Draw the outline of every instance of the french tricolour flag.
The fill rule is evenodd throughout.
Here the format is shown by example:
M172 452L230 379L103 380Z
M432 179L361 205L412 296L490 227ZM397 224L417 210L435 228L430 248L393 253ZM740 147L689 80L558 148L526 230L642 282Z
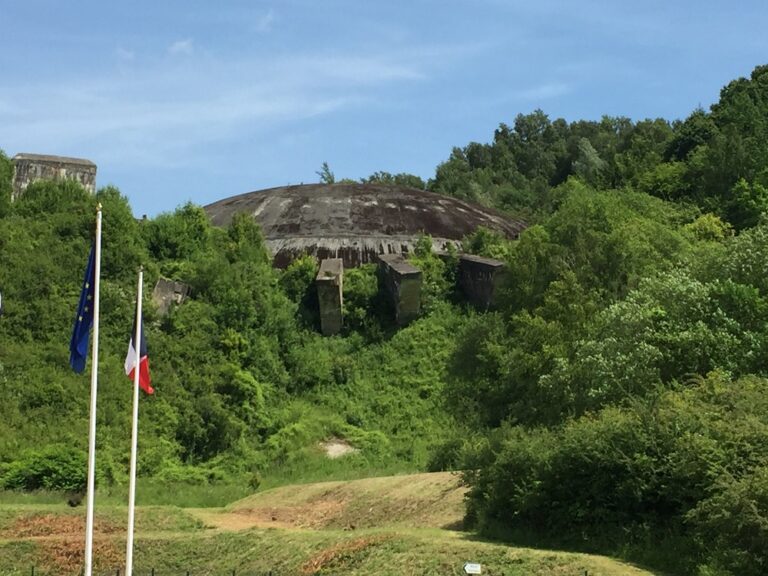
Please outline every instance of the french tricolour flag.
M135 339L136 327L135 320L132 332L127 355L125 361L125 372L133 382L134 376L134 372L137 362L138 356L139 370L139 383L141 388L148 394L152 394L154 390L151 385L146 341L143 324L143 320L140 319L141 323L141 341L138 355L134 340Z

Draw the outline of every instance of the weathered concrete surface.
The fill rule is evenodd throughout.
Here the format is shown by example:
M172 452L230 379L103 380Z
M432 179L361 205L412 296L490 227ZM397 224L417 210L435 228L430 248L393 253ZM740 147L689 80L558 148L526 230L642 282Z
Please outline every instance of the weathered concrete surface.
M304 254L309 254L320 260L328 258L342 258L345 268L353 268L363 264L377 262L380 254L401 254L406 255L413 252L418 238L373 236L369 237L343 237L329 238L304 236L295 238L267 239L266 243L270 251L274 255L273 266L280 268L285 268L297 257ZM447 243L452 242L456 247L460 243L443 239L433 238L433 249L437 251L447 249Z
M89 193L95 193L96 187L96 176L97 168L95 164L89 160L56 156L20 153L12 158L14 169L12 196L12 200L17 199L26 189L32 183L38 180L60 180L69 179L79 182Z
M406 325L419 316L420 309L420 300L422 280L422 274L420 270L406 261L402 255L398 254L379 255L379 268L380 280L390 297L395 314L395 320L400 327Z
M160 315L166 315L169 311L172 304L181 304L189 296L190 290L189 286L183 283L161 278L157 282L152 293L152 299Z
M313 184L281 187L239 195L221 200L204 207L215 226L227 226L236 212L250 213L259 224L272 251L275 265L283 268L301 254L310 254L319 258L342 258L346 267L354 267L364 263L375 262L380 254L411 254L418 238L426 233L432 237L434 251L446 250L450 243L459 250L461 240L481 226L495 230L510 239L516 238L527 225L495 210L454 198L412 188L374 184Z
M322 334L327 336L336 334L340 332L343 324L343 316L342 312L343 302L343 261L338 258L322 260L316 279Z
M464 254L459 257L458 276L457 280L460 288L470 303L482 310L492 308L496 305L500 287L506 276L505 264L499 260Z

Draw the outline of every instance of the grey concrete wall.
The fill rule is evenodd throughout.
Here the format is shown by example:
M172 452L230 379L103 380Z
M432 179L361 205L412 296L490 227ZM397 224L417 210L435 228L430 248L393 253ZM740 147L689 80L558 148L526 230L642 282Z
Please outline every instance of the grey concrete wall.
M297 237L272 239L266 238L266 244L274 256L273 266L284 269L293 261L303 255L310 255L319 260L331 258L342 258L345 268L353 268L370 263L377 263L381 254L400 254L404 256L414 253L419 236L355 236L332 238L303 235ZM458 241L432 237L432 248L435 253L447 250L449 245L460 250L462 244Z
M336 334L341 331L343 323L343 263L342 259L334 258L322 260L316 279L322 334L327 336Z
M152 299L160 315L166 315L169 311L172 304L181 304L188 296L190 292L189 286L183 283L161 278L157 281L152 293Z
M422 280L422 274L420 270L406 261L402 255L396 254L379 256L379 270L380 280L389 296L394 310L396 322L400 326L406 325L419 316L420 309L420 300Z
M96 192L96 178L97 166L92 162L82 159L32 154L17 154L12 160L14 167L14 171L12 195L12 201L21 196L29 185L38 180L59 180L68 179L76 181L92 194Z
M502 261L466 254L459 256L458 283L461 290L469 302L477 308L483 310L491 309L496 305L500 287L506 277L506 268Z

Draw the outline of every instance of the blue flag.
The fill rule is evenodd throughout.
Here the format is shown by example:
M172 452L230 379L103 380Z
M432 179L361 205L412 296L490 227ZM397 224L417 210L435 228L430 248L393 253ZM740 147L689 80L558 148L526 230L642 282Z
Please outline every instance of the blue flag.
M90 330L93 323L94 289L95 279L94 275L95 267L95 250L92 244L86 270L76 316L73 332L70 343L70 365L76 373L81 373L85 367L87 355Z

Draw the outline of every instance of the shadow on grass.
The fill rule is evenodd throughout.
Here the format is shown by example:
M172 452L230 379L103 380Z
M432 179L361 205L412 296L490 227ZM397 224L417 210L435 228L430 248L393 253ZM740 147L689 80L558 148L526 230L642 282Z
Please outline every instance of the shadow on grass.
M662 535L650 541L639 542L628 539L624 541L584 537L578 540L574 538L555 538L530 531L502 529L497 528L483 533L472 530L456 529L462 533L461 539L469 541L513 546L548 552L560 552L597 555L617 560L636 568L651 572L658 576L680 576L696 573L696 556L691 540L673 532Z

